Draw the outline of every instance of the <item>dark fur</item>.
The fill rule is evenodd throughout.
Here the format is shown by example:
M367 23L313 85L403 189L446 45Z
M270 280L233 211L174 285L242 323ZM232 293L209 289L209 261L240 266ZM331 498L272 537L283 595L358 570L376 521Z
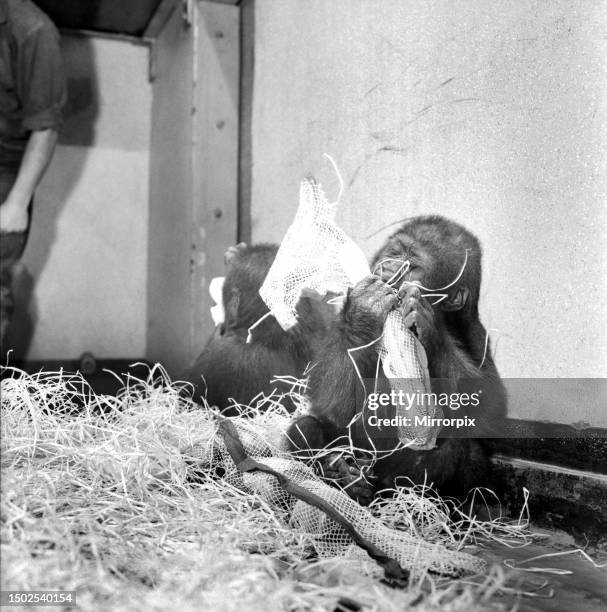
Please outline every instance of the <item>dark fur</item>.
M231 247L226 254L226 277L223 289L223 300L226 318L224 324L217 327L201 353L183 378L195 385L194 398L199 402L203 397L211 405L217 406L230 415L231 398L238 403L246 405L261 392L268 394L274 389L285 391L289 389L271 381L277 376L288 376L302 377L305 369L312 356L312 346L315 335L324 333L324 324L310 306L310 300L302 300L297 308L301 323L285 333L273 317L268 317L252 331L252 343L246 343L249 328L269 311L259 294L259 290L274 260L278 247L272 244L262 244L251 246L241 244L236 247Z
M405 278L419 281L430 289L446 286L456 278L461 269L468 251L467 265L459 282L448 290L449 296L442 305L432 306L414 290L407 296L416 303L413 309L426 316L417 323L416 331L426 350L431 378L442 379L433 392L483 390L481 405L475 409L461 409L456 416L467 414L478 419L477 435L492 436L506 412L506 395L492 358L490 345L481 367L487 334L479 319L478 304L481 280L481 249L478 240L461 226L440 216L424 216L408 220L389 239L373 260L374 266L386 258L409 259L412 271ZM357 287L350 291L340 321L335 325L315 356L316 365L311 371L309 389L312 404L310 414L295 421L289 430L292 451L319 448L332 444L338 437L347 435L347 425L362 408L363 393L356 393L360 383L346 350L366 344L379 337L387 311L378 316L376 302L383 290L380 284L367 289ZM440 438L437 448L430 451L403 450L376 464L377 488L391 487L399 476L409 477L415 482L433 482L442 494L457 495L465 494L469 488L488 484L489 461L482 445L473 439ZM375 377L377 355L374 347L354 353L362 378ZM353 443L359 447L394 448L397 440L369 440L359 421L352 429ZM383 280L388 280L397 270L398 264L384 265ZM464 293L468 296L462 308L458 306L458 300Z

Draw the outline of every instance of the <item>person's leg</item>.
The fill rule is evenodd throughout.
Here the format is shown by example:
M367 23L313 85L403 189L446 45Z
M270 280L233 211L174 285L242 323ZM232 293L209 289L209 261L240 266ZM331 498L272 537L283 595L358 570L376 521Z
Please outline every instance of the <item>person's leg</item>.
M5 233L0 231L0 361L5 364L6 354L10 347L6 346L6 337L11 317L14 311L14 299L12 287L14 269L24 251L29 230L22 232L11 232ZM15 173L0 171L0 203L5 201L15 179Z
M27 232L16 232L4 233L0 232L0 349L2 362L5 362L6 351L10 348L6 344L6 336L11 318L14 311L14 298L12 289L13 271L23 252L25 245L27 236Z

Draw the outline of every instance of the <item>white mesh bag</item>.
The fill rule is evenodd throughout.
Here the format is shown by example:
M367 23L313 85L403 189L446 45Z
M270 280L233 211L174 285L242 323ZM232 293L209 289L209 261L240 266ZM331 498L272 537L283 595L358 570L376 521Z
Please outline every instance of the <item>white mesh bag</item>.
M434 448L440 427L432 424L431 419L442 416L442 411L430 395L431 389L425 349L413 332L405 326L403 317L400 311L394 310L387 315L382 337L377 350L382 362L383 372L389 380L392 389L417 399L409 409L407 405L396 404L396 416L409 418L412 425L399 425L398 430L398 439L413 450L429 450Z
M345 233L335 224L336 204L329 203L320 185L311 177L301 182L299 207L294 220L282 242L273 264L260 290L260 295L285 332L296 324L296 305L303 288L309 288L323 295L330 291L338 293L354 285L371 272L363 253Z
M191 413L188 428L190 432L189 445L182 449L193 469L212 474L220 470L223 479L236 488L259 496L294 528L311 536L316 550L321 558L341 556L362 560L367 556L359 550L358 556L353 548L353 535L326 512L327 508L335 512L369 543L410 572L413 580L419 580L427 570L446 576L456 577L485 571L484 561L465 552L450 549L437 542L427 542L415 533L390 527L368 509L361 506L343 491L322 481L310 467L292 457L287 450L286 431L291 421L290 416L276 408L271 408L268 413L259 413L251 418L233 417L214 417L211 412ZM238 439L237 446L242 446L244 463L236 463L233 455L235 434ZM285 479L299 488L299 495L290 493ZM312 504L306 493L311 494L325 505Z

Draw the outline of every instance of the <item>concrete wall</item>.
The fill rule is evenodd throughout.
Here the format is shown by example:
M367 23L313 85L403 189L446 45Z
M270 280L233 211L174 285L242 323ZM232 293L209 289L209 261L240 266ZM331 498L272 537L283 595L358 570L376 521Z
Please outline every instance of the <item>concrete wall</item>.
M63 132L53 160L37 192L32 229L18 279L19 304L13 332L20 354L30 359L76 359L83 351L91 351L98 357L141 357L145 355L147 310L146 301L147 267L149 156L151 111L151 87L148 81L148 48L124 42L95 38L64 36L62 41L70 98Z
M364 0L257 0L255 16L255 63L253 105L252 231L254 240L280 240L296 210L298 181L310 171L324 183L330 196L337 194L337 183L322 154L327 151L338 161L346 186L337 220L370 256L388 233L380 229L401 218L422 213L441 213L462 222L480 237L485 249L482 318L492 332L500 372L507 377L602 377L607 371L607 206L607 76L605 70L607 13L604 2L536 1L513 2ZM524 415L551 419L528 406ZM607 416L595 414L592 423L607 425Z

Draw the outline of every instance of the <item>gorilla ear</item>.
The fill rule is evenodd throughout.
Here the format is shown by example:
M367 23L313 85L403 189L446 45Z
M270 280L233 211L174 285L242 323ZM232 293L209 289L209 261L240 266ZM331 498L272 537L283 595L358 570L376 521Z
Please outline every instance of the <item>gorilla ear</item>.
M228 248L224 255L224 265L228 266L237 258L241 251L247 249L247 243L241 242L236 245Z
M467 287L460 287L454 295L448 299L443 301L440 305L442 310L449 312L461 310L467 302L469 295L469 291Z

